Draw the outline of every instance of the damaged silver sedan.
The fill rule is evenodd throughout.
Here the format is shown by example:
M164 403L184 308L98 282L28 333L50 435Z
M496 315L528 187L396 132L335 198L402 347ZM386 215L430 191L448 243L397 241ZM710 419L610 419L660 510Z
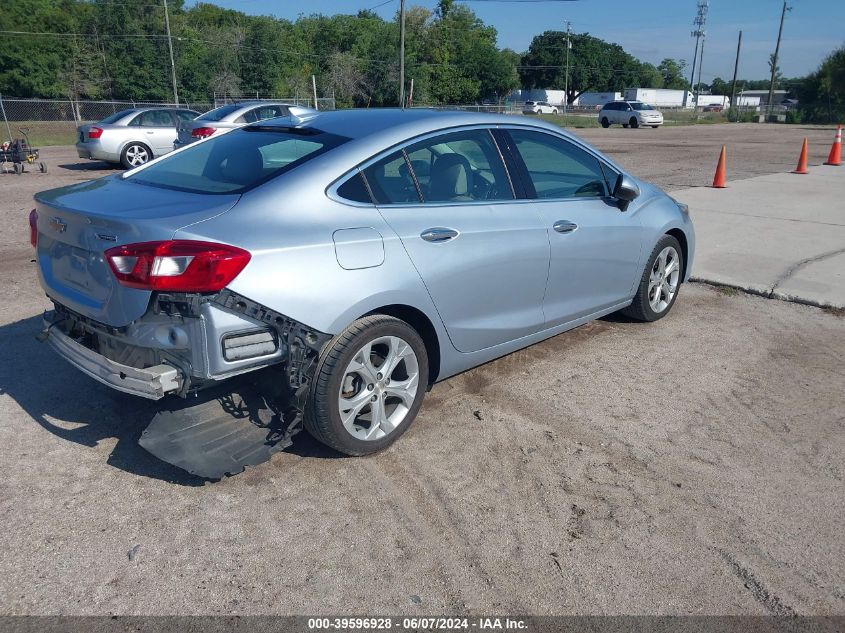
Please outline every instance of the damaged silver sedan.
M437 381L620 309L645 322L667 315L691 269L695 234L686 208L652 185L636 180L599 152L553 125L522 118L454 112L371 110L330 112L265 121L199 142L129 172L38 194L30 222L41 282L55 309L45 315L44 338L75 367L115 389L150 399L190 395L237 376L268 367L288 393L293 413L281 435L288 441L301 424L320 441L351 456L384 449L404 433L417 415L427 388Z

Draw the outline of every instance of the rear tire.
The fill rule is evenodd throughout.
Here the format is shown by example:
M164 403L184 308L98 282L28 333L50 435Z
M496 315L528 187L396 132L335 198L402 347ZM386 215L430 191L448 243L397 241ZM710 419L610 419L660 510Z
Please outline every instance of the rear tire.
M151 149L145 144L138 142L132 142L125 147L121 153L120 161L122 166L126 169L132 169L140 166L150 161L153 158Z
M601 121L601 126L606 129L610 127L610 123L609 121L605 116Z
M385 315L372 315L356 320L329 343L323 352L312 384L304 420L305 428L315 439L347 455L359 456L383 450L394 442L408 429L420 409L428 383L428 361L425 345L417 332L404 321Z
M629 122L630 127L635 129L639 127L639 123L637 119L633 117L632 117Z
M661 319L668 314L677 298L685 272L681 246L677 239L670 235L664 235L657 243L649 258L640 280L637 292L631 305L621 311L625 315L638 321L651 322Z

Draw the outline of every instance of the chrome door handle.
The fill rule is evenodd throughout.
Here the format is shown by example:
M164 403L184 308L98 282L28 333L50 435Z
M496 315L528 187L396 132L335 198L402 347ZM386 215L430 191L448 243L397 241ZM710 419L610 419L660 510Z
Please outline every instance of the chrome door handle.
M428 229L422 232L420 236L424 241L435 243L440 243L449 241L459 236L458 231L447 228L437 227Z
M570 233L574 231L578 228L578 225L572 222L565 220L558 220L553 226L554 230L559 233Z

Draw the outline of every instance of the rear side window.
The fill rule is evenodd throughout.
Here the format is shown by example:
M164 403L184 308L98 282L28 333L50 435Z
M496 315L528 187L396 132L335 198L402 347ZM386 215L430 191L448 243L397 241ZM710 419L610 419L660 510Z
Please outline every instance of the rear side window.
M272 105L270 106L261 106L248 111L237 120L241 122L251 123L273 118L287 115L286 109L276 105Z
M364 174L376 203L387 204L418 203L421 199L403 151L399 150L383 158L365 169Z
M115 123L117 121L131 114L134 110L130 109L126 109L115 113L99 121L100 123L107 124Z
M177 110L172 112L176 117L179 122L185 122L193 120L197 115L197 113L191 111L181 110Z
M372 204L372 200L365 182L360 173L357 173L350 178L337 189L337 195L342 198L350 201L364 203Z
M165 110L154 110L141 113L129 124L133 126L150 127L174 127L174 122L169 111Z
M293 129L254 126L234 131L191 146L180 152L171 154L128 178L132 181L148 185L190 192L214 194L241 193L296 167L345 142L347 138L311 129Z
M578 197L600 197L608 195L605 178L598 160L590 154L567 141L546 133L523 130L507 130L513 140L526 169L529 180L528 184L533 186L535 196L530 196L531 192L529 187L529 196L541 199L554 199Z

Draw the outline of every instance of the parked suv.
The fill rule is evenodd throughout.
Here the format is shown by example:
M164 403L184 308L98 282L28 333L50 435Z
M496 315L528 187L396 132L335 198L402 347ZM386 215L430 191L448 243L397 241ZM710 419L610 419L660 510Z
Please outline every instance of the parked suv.
M632 127L649 126L656 128L664 123L663 115L648 104L637 101L614 101L604 105L599 113L598 118L603 128L607 128L613 124L620 124L625 128Z
M208 137L220 131L236 128L263 120L285 116L292 114L299 116L317 113L312 109L281 102L263 101L249 101L224 105L198 116L195 120L182 122L178 128L178 134L173 144L173 149L178 149L191 143Z
M559 109L545 101L526 101L522 110L523 114L557 114Z
M126 169L134 168L173 150L173 141L176 136L177 124L194 119L200 113L186 109L151 107L152 108L134 108L120 111L107 117L96 123L79 126L76 146L78 157L121 164Z

